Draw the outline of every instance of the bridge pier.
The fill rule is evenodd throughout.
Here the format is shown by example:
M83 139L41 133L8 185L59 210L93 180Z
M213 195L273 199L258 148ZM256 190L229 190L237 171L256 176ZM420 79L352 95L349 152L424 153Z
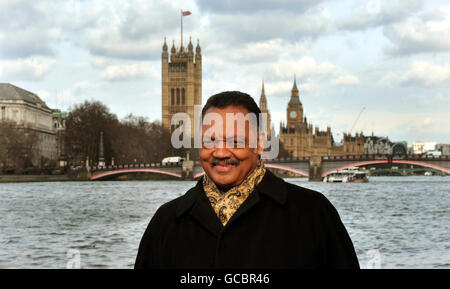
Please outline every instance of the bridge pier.
M312 156L309 161L309 181L315 181L319 182L322 181L322 176L321 178L322 170L322 157L320 156Z

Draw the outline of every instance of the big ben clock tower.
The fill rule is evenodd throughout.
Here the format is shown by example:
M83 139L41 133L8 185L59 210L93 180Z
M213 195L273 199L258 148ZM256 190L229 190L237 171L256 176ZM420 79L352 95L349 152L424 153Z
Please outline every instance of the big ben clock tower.
M364 139L362 134L357 134L353 137L345 135L343 145L335 145L330 126L326 131L322 131L317 127L313 127L312 123L308 123L303 111L303 106L299 98L299 91L296 83L296 79L294 76L294 83L291 91L291 95L286 112L286 123L280 122L280 139L286 151L293 157L304 158L302 157L324 156L359 155L363 153L363 149Z
M296 80L294 76L294 83L293 87L291 91L291 96L287 109L287 123L288 127L295 127L297 123L298 124L302 122L303 114L303 107L301 102L299 98L299 91L296 84Z

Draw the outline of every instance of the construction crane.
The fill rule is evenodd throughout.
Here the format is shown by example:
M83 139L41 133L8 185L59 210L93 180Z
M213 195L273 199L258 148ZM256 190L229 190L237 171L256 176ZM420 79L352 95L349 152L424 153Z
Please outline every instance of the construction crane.
M363 107L361 111L359 113L351 128L349 132L350 135L351 133L360 117L362 113L365 109L365 107Z

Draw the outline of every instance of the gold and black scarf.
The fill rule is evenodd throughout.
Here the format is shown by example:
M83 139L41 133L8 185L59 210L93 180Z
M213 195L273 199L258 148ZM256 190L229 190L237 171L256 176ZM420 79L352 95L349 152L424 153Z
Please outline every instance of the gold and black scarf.
M203 178L203 187L207 197L209 200L213 209L223 225L224 227L233 215L241 205L253 191L263 178L266 171L262 161L260 160L257 166L246 178L241 184L232 188L225 193L221 193L214 182L205 174Z

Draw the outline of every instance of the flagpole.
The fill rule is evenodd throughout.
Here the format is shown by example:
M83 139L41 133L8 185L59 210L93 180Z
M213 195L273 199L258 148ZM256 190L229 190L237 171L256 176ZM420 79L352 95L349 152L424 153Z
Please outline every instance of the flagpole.
M181 43L180 50L183 45L183 23L182 18L183 20L183 11L181 8Z

